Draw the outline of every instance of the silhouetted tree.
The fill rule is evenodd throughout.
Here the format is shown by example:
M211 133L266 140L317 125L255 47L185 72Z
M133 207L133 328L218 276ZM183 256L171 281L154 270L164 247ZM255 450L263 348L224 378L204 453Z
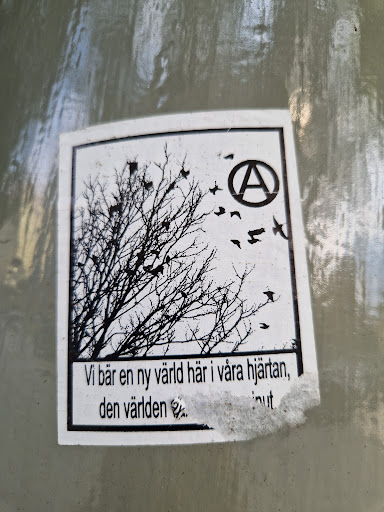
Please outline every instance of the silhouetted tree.
M70 349L72 359L105 359L123 356L131 357L149 355L154 347L162 347L165 354L171 344L194 342L201 353L209 353L222 342L230 343L230 351L236 351L251 333L250 317L263 305L247 305L241 297L241 290L250 270L246 271L218 287L209 275L217 251L199 242L199 235L208 213L203 211L202 204L205 196L186 170L184 161L174 174L166 147L164 162L156 165L156 173L150 172L147 165L139 168L136 162L127 162L122 171L116 171L112 183L97 177L88 181L77 209L75 222L71 336Z

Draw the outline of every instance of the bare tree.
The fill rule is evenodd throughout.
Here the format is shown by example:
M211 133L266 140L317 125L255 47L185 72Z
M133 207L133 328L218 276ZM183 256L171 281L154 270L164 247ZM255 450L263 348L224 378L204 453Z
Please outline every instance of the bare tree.
M112 184L98 177L89 180L85 185L81 206L76 211L74 243L74 256L70 355L73 360L86 358L97 359L151 355L155 347L162 347L165 354L171 344L194 342L199 353L209 353L222 342L229 343L230 351L236 351L252 332L250 318L263 304L249 306L241 296L241 290L250 270L237 274L234 280L217 286L210 275L216 251L198 241L205 219L210 214L201 207L205 197L195 180L191 180L183 162L174 174L169 156L166 148L163 164L155 164L156 172L150 172L147 165L139 168L136 162L127 162L122 171L116 171Z

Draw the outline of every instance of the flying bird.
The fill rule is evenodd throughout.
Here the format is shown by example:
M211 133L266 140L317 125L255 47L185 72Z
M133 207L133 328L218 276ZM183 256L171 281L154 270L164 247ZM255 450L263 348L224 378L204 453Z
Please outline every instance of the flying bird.
M269 327L269 325L263 322L262 323L258 323L260 324L260 328L263 329L268 329Z
M289 240L289 239L284 233L282 228L283 226L283 224L278 223L274 216L273 218L275 226L272 228L274 235L278 234L279 233L285 240Z
M237 216L240 220L241 218L241 216L239 211L232 211L231 213L230 211L230 216L232 217Z
M180 174L183 178L187 179L188 175L189 177L190 172L189 170L187 171L183 168L182 170L181 168Z
M215 183L214 187L209 189L210 192L214 195L215 195L217 191L220 191L224 189L219 188L215 180Z
M228 154L228 155L223 158L225 159L233 159L234 158L234 154Z
M225 208L221 206L219 206L219 210L218 212L214 212L215 214L215 215L219 216L225 214Z
M269 301L274 302L274 298L273 297L275 293L271 291L267 290L269 291L262 292L267 296L268 300Z
M241 249L241 246L240 241L235 239L231 239L230 241L240 249Z
M247 243L254 244L258 242L261 242L261 240L257 238L255 238L256 236L261 234L265 232L265 229L263 228L259 228L261 229L257 229L248 231L248 234L250 238Z
M257 229L249 231L248 232L248 233L251 238L255 236L258 236L265 232L265 229L263 228L259 228L261 229Z

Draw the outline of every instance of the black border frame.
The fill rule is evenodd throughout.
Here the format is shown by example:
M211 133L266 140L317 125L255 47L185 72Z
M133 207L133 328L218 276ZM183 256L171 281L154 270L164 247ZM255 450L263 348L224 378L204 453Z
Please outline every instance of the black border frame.
M67 341L68 347L67 374L67 431L76 431L119 432L187 431L206 430L211 428L206 425L201 424L141 425L118 425L108 426L86 425L73 425L73 412L72 408L73 384L72 364L81 361L71 361L69 347L73 289L72 291L73 255L73 234L75 199L76 154L79 150L89 147L111 144L140 138L165 137L179 135L230 132L278 132L279 136L285 206L288 231L289 254L293 304L295 324L295 333L296 347L291 349L269 350L235 353L206 354L166 356L151 356L134 358L137 360L159 360L186 359L246 356L255 356L288 353L296 353L298 377L304 372L300 329L294 254L288 187L287 166L286 161L284 135L284 129L280 127L236 128L229 128L185 130L128 136L102 140L78 145L72 147L71 205L70 212L70 264L68 318L68 337ZM115 358L115 361L128 361L132 358ZM85 359L80 362L90 362ZM113 358L107 362L114 362Z

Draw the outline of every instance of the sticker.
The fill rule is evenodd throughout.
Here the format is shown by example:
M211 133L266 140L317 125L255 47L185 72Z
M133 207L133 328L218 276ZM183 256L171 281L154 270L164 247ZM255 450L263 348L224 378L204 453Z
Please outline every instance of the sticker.
M195 443L245 439L304 421L303 411L319 402L316 358L299 191L291 124L288 111L227 111L153 117L110 124L61 135L58 216L58 414L59 444L125 445Z

